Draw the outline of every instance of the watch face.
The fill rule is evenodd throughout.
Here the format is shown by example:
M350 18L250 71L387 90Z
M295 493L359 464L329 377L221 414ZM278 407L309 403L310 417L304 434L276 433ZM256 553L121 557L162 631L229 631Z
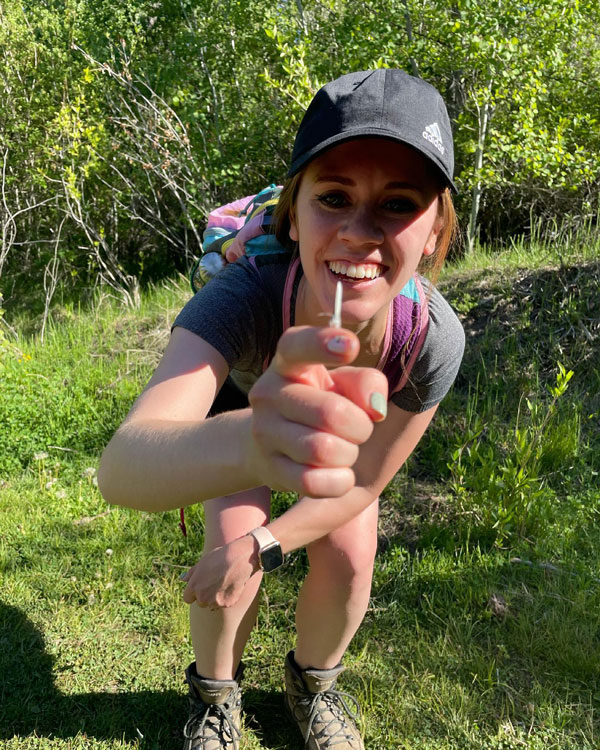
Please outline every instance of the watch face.
M260 553L261 564L264 572L269 572L275 570L283 564L284 559L281 547L279 543L276 543L262 549Z

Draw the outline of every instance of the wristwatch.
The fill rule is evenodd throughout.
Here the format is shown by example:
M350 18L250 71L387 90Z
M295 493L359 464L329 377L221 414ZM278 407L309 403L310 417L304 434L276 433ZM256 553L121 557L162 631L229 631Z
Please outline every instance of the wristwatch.
M268 529L262 526L248 532L257 540L259 547L259 564L262 571L268 573L282 566L284 562L284 557L280 543L274 537Z

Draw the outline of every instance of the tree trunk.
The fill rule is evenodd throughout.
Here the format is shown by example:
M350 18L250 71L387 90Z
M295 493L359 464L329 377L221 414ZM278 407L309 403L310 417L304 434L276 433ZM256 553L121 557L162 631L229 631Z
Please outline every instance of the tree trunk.
M405 14L405 22L407 37L411 49L412 49L413 41L413 36L412 21L408 4L408 0L404 0ZM411 67L413 76L420 78L420 73L416 59L411 53L410 58Z
M482 106L478 106L478 141L475 154L474 177L472 193L472 199L470 216L467 235L467 250L469 253L473 251L477 237L477 221L482 190L480 178L488 124L490 109L489 101L486 101ZM487 88L491 89L491 85Z

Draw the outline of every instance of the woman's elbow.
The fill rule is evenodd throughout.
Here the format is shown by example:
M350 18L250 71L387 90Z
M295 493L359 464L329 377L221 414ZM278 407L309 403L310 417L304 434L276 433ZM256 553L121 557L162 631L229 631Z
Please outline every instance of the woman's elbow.
M98 488L105 501L109 504L142 511L155 512L166 508L157 507L156 498L145 483L143 477L132 475L131 467L117 457L112 456L111 444L108 445L101 458L97 475Z
M116 480L115 475L116 474L115 467L111 465L111 461L108 455L108 447L102 455L98 469L97 476L97 482L99 491L106 502L112 505L126 506L125 498L120 490L120 484L122 488L122 483Z
M98 488L105 501L110 504L126 507L136 507L135 499L130 490L131 478L127 474L127 461L123 461L122 449L115 445L115 435L106 447L100 459L97 475Z

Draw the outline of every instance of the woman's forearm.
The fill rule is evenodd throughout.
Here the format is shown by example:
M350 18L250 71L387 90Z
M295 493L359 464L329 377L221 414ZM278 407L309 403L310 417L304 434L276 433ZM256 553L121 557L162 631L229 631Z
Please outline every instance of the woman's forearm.
M377 424L370 440L361 447L359 459L353 467L356 481L355 486L341 497L315 498L305 497L268 525L269 529L280 542L285 553L306 545L342 526L355 517L375 501L388 483L414 450L430 422L437 407L418 414L406 412L391 404L389 416L384 422Z
M347 523L358 515L377 499L377 494L363 487L356 486L343 496L336 498L314 498L304 497L268 525L269 530L280 543L284 554L307 545L324 536Z
M108 502L141 510L160 511L174 509L253 487L260 483L247 459L249 455L251 411L246 409L199 421L188 422L148 419L125 422L113 437L103 454L98 474L99 489Z

